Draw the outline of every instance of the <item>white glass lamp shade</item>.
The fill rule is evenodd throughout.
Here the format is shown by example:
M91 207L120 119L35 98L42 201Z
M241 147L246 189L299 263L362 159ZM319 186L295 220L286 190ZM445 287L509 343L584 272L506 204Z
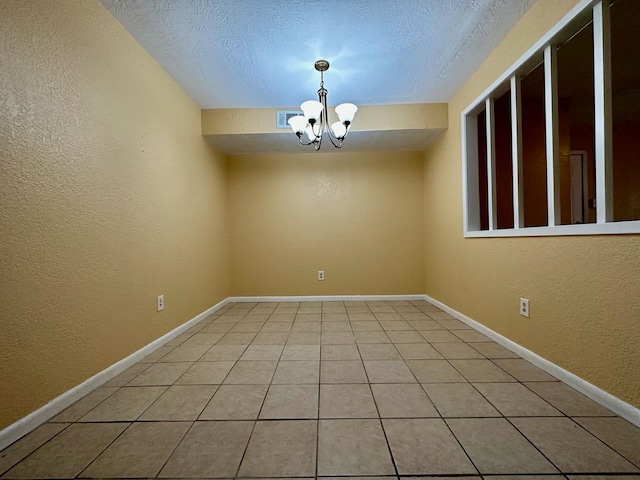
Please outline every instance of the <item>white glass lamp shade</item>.
M352 122L356 112L357 112L358 108L356 105L349 103L344 103L336 106L335 111L339 118L340 122L344 123L345 122Z
M318 120L323 109L323 105L318 101L310 100L311 101L306 101L302 103L300 107L303 112L305 117L309 120Z
M335 122L331 125L331 129L335 137L339 138L343 138L346 134L347 132L347 128L340 122Z
M302 134L304 133L308 123L307 119L303 116L298 115L293 117L289 118L288 123L291 127L295 134L299 134L298 133Z
M317 138L315 133L314 132L312 127L311 126L307 126L306 129L306 134L310 141L316 141Z

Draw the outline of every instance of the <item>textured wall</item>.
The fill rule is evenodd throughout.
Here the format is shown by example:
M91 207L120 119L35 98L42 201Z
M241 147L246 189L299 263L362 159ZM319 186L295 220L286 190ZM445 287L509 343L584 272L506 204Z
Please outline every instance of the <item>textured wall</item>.
M0 4L0 199L0 428L11 423L228 296L225 159L211 150L201 137L199 109L96 0L3 0ZM166 310L157 314L155 302L158 294L166 295Z
M425 183L426 253L426 293L553 362L635 406L640 407L640 240L639 235L576 236L532 238L464 239L462 231L461 150L460 112L574 5L575 1L539 0L450 103L450 127L425 153ZM518 301L520 297L530 298L531 318L527 319L518 315Z
M338 294L413 294L424 292L424 230L422 168L422 155L414 152L390 153L341 153L336 154L314 153L276 155L229 156L229 194L231 295L315 295ZM317 281L317 270L325 270L326 281Z

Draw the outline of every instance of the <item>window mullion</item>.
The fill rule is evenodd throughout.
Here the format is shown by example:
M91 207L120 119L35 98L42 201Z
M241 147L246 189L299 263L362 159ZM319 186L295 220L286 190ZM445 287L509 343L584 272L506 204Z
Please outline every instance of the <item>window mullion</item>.
M558 116L558 95L557 72L557 51L554 45L548 45L544 51L545 98L545 132L546 142L547 176L548 216L548 226L555 226L560 224L559 173L559 139Z
M522 140L522 120L521 87L520 77L515 75L510 78L511 110L512 157L513 185L514 228L521 228L524 226L523 201L523 163Z
M594 59L595 122L595 155L596 185L596 216L597 223L605 223L613 220L612 148L611 68L610 19L610 6L608 0L599 2L593 7Z
M496 188L495 157L495 120L494 99L489 97L486 101L486 126L487 164L487 180L488 202L488 218L489 230L493 230L497 228Z

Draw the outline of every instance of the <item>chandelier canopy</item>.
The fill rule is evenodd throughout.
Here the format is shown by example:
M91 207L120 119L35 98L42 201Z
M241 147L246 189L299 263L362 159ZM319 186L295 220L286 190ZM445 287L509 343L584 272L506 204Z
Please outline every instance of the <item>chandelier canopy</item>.
M344 140L348 134L355 114L359 108L355 105L350 103L344 103L334 107L339 120L329 127L327 103L327 91L324 87L323 73L329 69L329 62L325 60L317 60L315 64L315 69L320 72L321 78L320 88L318 92L319 101L311 100L303 102L300 107L303 112L304 116L299 115L289 118L288 123L303 145L313 145L317 152L321 147L323 137L326 133L334 147L341 148ZM305 133L308 140L302 140Z

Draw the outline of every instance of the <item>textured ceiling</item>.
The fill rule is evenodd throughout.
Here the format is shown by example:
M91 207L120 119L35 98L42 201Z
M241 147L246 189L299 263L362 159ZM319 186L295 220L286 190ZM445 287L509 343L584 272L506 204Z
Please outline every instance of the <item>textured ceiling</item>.
M324 77L330 105L348 101L358 104L377 105L447 101L527 10L535 0L327 0L314 2L297 0L101 0L105 6L202 108L235 108L295 106L307 99L315 98L320 76L312 67L316 59L328 59L332 65Z

